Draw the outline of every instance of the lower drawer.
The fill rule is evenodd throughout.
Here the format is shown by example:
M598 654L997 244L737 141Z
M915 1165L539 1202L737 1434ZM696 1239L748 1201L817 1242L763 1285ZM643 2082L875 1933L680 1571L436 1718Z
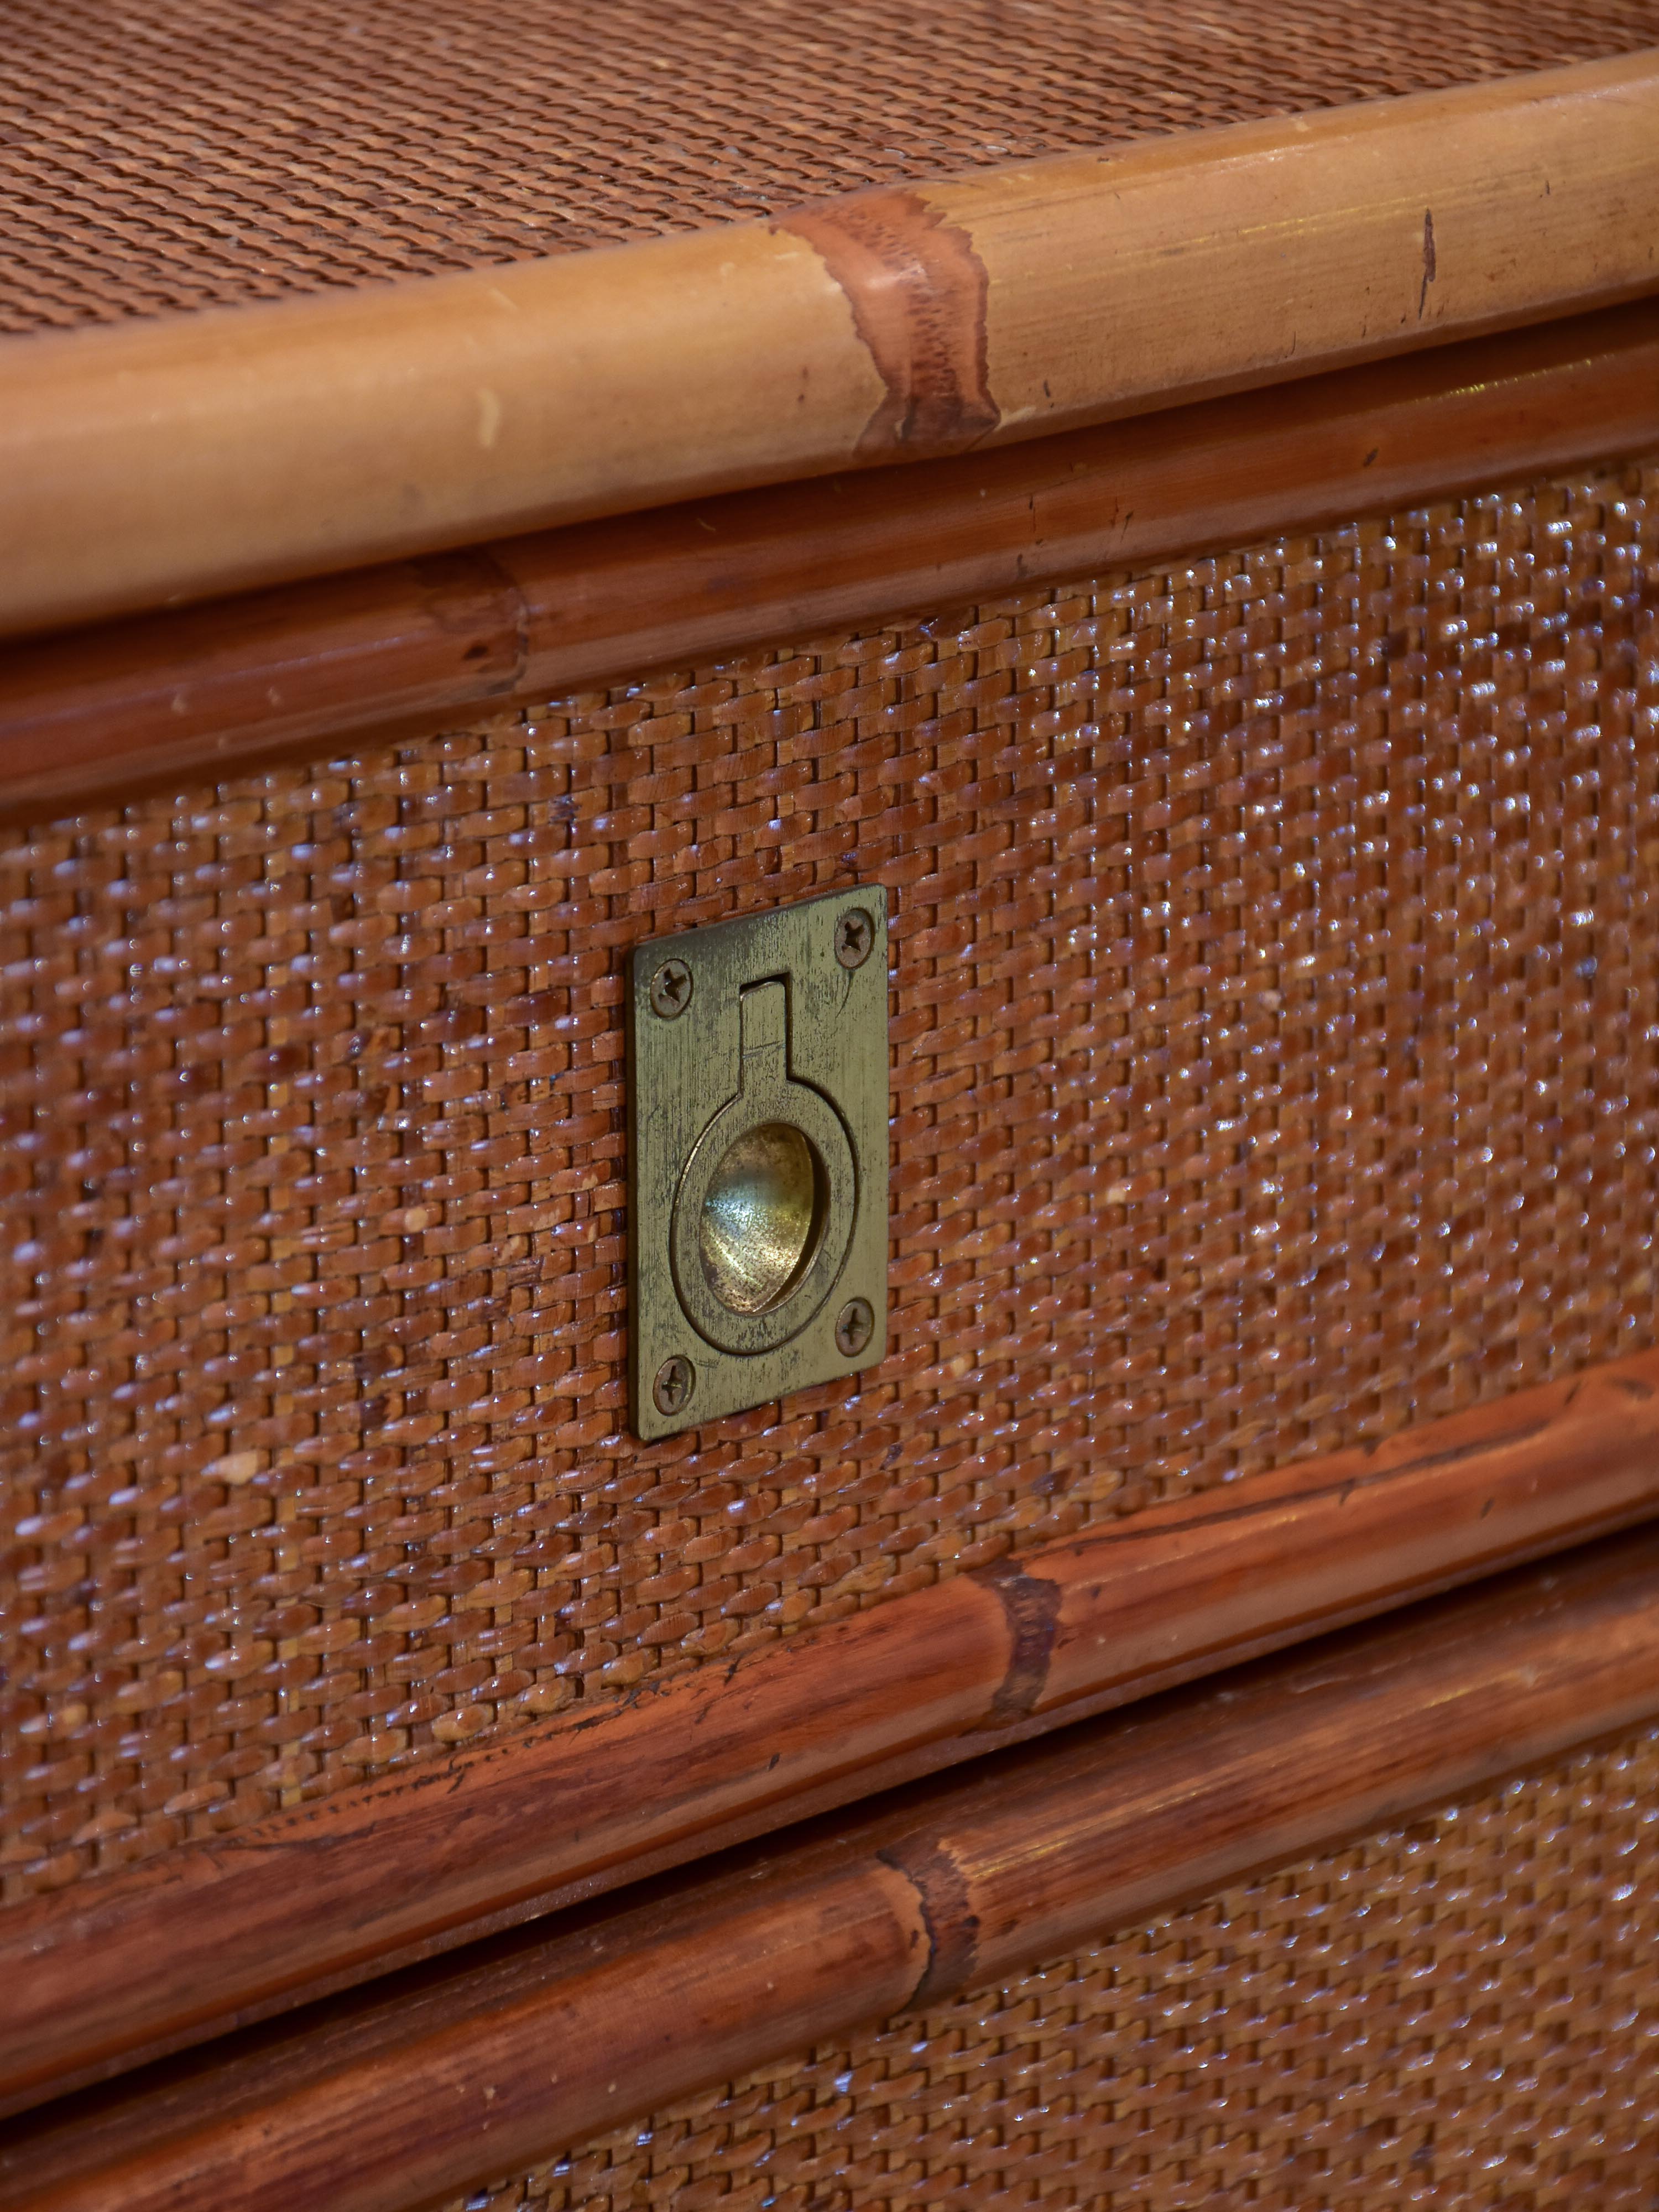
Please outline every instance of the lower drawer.
M1659 1530L1633 1530L1031 1741L471 1946L19 2117L0 2142L0 2212L863 2212L863 2208L1144 2207L1243 2203L1304 2212L1434 2203L1527 2212L1561 2203L1651 2206L1659 2197L1651 1962L1659 1933Z
M455 2212L977 2212L1012 2206L1144 2212L1222 2203L1299 2212L1408 2206L1650 2208L1659 2198L1659 1996L1651 1966L1659 1942L1659 1730L1648 1729L1340 1850L1321 1854L1000 1983L688 2100L492 2188L453 2201Z

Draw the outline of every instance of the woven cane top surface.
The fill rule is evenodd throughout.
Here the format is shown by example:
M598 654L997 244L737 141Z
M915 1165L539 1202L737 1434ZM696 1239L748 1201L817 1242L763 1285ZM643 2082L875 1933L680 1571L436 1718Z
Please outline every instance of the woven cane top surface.
M883 7L826 0L177 0L126 9L109 0L9 0L0 32L0 330L18 332L508 261L761 215L812 197L1084 146L1528 71L1659 44L1659 0L1383 0L1362 9L1328 0L902 0Z
M1649 1734L1223 1895L841 2046L796 2056L448 2207L447 2212L1179 2212L1221 2204L1275 2212L1649 2212L1659 2197L1659 1998L1652 1968L1659 1929L1659 1738Z
M367 757L289 766L5 832L0 842L0 1861L10 1893L70 1881L659 1674L732 1656L1097 1522L1654 1344L1659 1305L1659 467L1635 465L1131 576L1119 574L659 677ZM647 1448L626 1434L623 962L640 939L860 880L884 883L893 918L891 1339L879 1368Z

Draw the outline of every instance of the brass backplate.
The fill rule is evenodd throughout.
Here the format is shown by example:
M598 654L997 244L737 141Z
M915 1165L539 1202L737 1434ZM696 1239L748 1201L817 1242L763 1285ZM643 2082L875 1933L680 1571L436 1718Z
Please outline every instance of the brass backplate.
M652 941L634 949L629 977L629 1113L630 1408L635 1433L652 1441L873 1364L883 1354L886 1325L888 1146L888 971L885 892L873 885Z

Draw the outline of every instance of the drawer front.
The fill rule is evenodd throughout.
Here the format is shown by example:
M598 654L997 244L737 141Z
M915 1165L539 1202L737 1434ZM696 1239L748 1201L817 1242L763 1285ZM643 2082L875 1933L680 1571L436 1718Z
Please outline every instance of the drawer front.
M1387 1432L1653 1343L1659 965L1656 475L1638 464L1138 575L1121 574L666 675L356 758L313 762L7 831L0 908L8 983L0 1159L14 1650L4 1860L10 1896L56 1887L719 1659L1230 1477ZM892 917L892 1328L878 1369L649 1447L626 1433L622 962L641 939L858 882L885 884Z

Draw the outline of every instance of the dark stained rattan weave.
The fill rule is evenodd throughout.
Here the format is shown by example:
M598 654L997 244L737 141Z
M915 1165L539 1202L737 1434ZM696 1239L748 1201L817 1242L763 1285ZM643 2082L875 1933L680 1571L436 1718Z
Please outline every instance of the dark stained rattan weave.
M908 1593L943 1575L1242 1473L1383 1433L1656 1341L1652 1235L1659 1185L1659 466L1634 466L1134 576L1110 575L916 623L732 659L428 740L10 830L0 855L0 1295L7 1516L3 1861L10 1893L75 1879L482 1735ZM893 915L892 1338L862 1388L823 1387L651 1448L625 1434L622 959L640 938L863 879L886 884Z
M1386 0L1361 9L1329 0L906 0L896 7L799 0L623 0L604 8L553 0L160 0L127 9L107 0L9 0L0 18L0 331L24 331L515 259L765 214L811 197L1060 150L1532 70L1659 44L1659 0Z
M1198 2207L1259 2207L1262 2212L1650 2212L1659 2194L1659 1737L1650 1734L1218 1897L838 2048L787 2060L449 2208L471 2212L1189 2212Z

